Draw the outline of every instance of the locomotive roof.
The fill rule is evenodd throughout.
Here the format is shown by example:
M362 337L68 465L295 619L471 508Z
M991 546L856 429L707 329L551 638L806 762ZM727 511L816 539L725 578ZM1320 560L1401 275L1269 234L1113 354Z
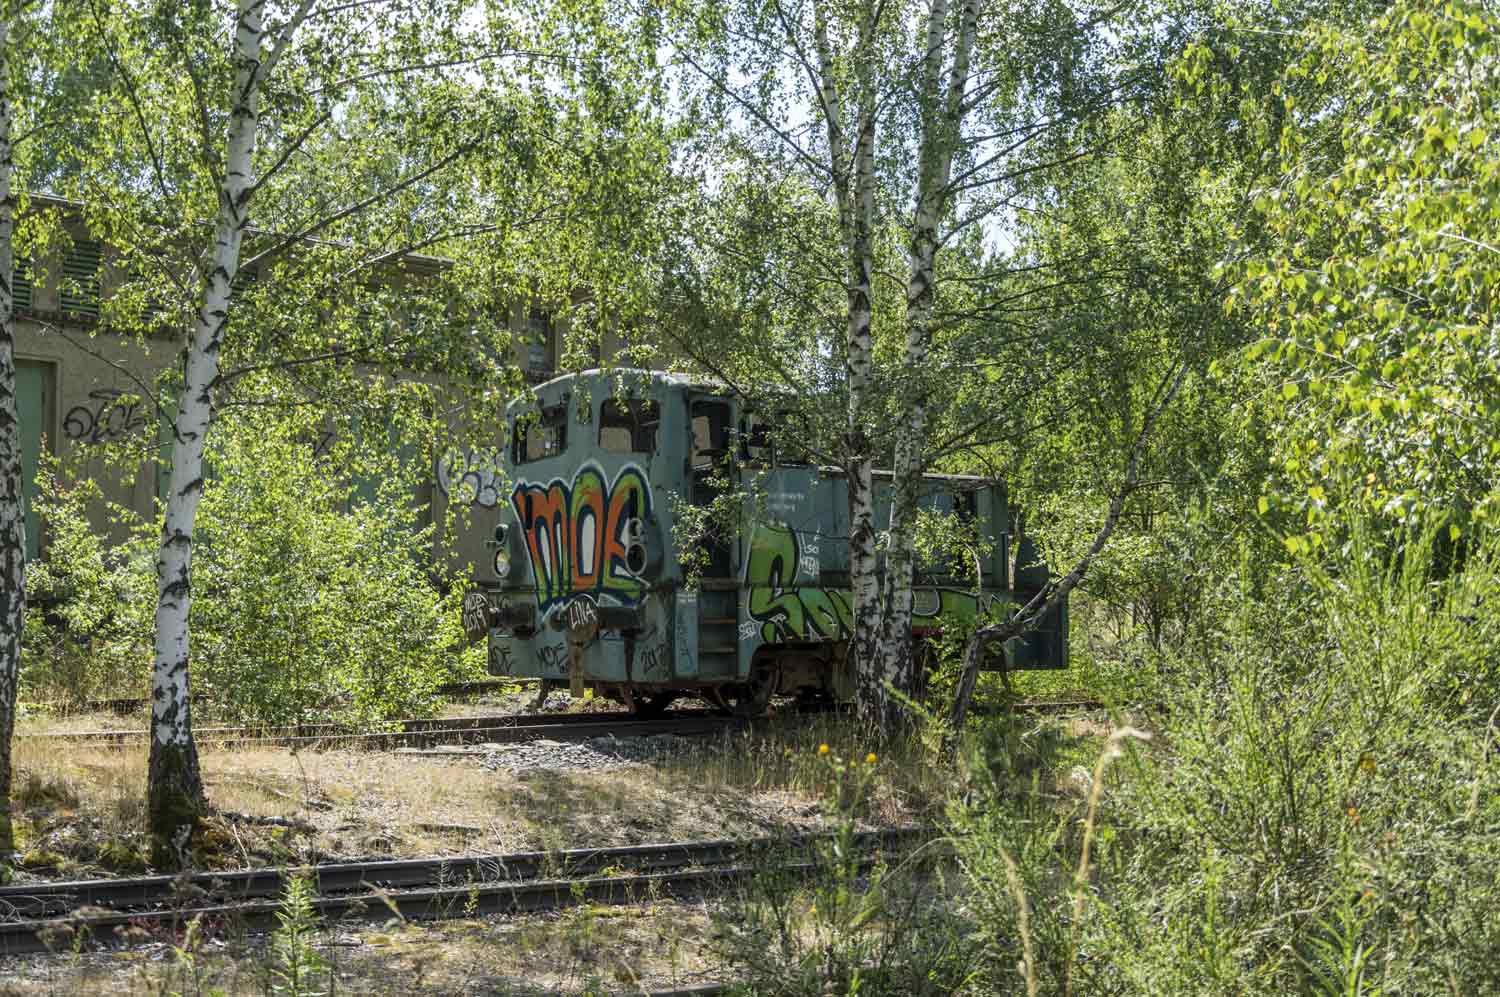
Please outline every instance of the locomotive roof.
M729 391L729 386L721 381L697 375L641 368L617 367L613 368L596 368L560 375L533 387L529 397L523 396L513 400L507 406L507 413L534 401L539 404L555 404L559 399L563 389L576 382L597 382L618 378L633 381L636 386L648 385L679 389L695 389L709 391ZM944 481L971 487L979 487L990 482L989 478L973 474L927 472L923 475L924 479ZM820 466L817 470L826 475L842 475L844 469L833 466ZM876 468L871 471L876 478L891 478L891 470Z
M688 374L640 368L617 367L613 368L595 368L560 375L538 385L531 390L530 397L524 396L512 400L507 406L508 411L522 407L533 401L542 404L556 403L562 389L579 382L600 382L620 380L637 387L645 386L714 391L727 391L727 385L714 379Z

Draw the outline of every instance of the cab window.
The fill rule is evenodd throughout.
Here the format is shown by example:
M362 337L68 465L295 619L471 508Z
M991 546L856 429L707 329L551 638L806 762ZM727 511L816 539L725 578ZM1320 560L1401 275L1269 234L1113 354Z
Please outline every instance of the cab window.
M757 413L748 413L741 423L739 438L739 457L742 463L751 466L769 467L773 462L773 448L770 423L762 416Z
M513 462L517 465L557 455L566 450L567 438L568 413L565 406L552 406L536 414L518 417L516 423L512 454Z
M611 453L654 453L660 421L660 410L657 401L637 399L607 399L601 405L598 442L601 449Z
M730 422L730 407L726 401L695 401L691 407L692 451L691 466L696 470L714 466L724 457L728 449Z

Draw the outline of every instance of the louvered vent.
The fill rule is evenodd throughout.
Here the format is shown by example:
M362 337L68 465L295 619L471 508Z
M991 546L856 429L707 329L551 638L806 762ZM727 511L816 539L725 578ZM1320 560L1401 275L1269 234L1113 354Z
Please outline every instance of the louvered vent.
M100 309L100 273L102 261L102 247L100 243L91 241L77 241L66 255L63 263L60 302L62 311L81 316L98 318Z
M14 264L13 279L12 283L14 308L18 311L23 310L29 310L33 308L33 286L29 261L21 257L17 257Z

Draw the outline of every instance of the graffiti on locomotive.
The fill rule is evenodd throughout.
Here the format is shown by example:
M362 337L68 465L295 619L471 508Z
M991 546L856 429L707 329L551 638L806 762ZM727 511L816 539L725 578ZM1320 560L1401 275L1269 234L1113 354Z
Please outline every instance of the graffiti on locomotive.
M544 483L521 481L515 486L511 499L535 581L538 605L544 616L563 611L570 622L593 616L593 606L601 602L634 606L649 588L645 572L644 524L652 518L651 488L640 465L626 464L610 480L597 464L589 463L579 467L570 480L554 478Z
M853 633L853 604L850 590L802 583L818 579L818 539L816 534L807 534L782 523L758 523L751 537L746 572L749 620L740 627L740 639L751 639L758 634L763 642L774 643L790 640L847 640ZM940 627L943 617L968 618L987 615L1002 598L998 593L968 591L952 587L923 588L914 590L913 623L915 627Z

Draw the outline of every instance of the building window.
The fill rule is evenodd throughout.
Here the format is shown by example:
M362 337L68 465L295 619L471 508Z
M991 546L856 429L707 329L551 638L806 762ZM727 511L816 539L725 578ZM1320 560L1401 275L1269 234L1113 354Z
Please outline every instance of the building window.
M33 295L34 289L30 266L30 261L23 257L15 257L12 282L13 296L13 305L16 310L28 310L34 307Z
M625 400L607 399L601 406L598 444L602 450L612 453L635 453L650 454L655 452L657 433L660 423L660 411L657 401L635 399Z
M100 306L100 273L103 255L101 244L97 242L80 240L75 242L64 258L60 291L60 310L82 317L98 318Z

